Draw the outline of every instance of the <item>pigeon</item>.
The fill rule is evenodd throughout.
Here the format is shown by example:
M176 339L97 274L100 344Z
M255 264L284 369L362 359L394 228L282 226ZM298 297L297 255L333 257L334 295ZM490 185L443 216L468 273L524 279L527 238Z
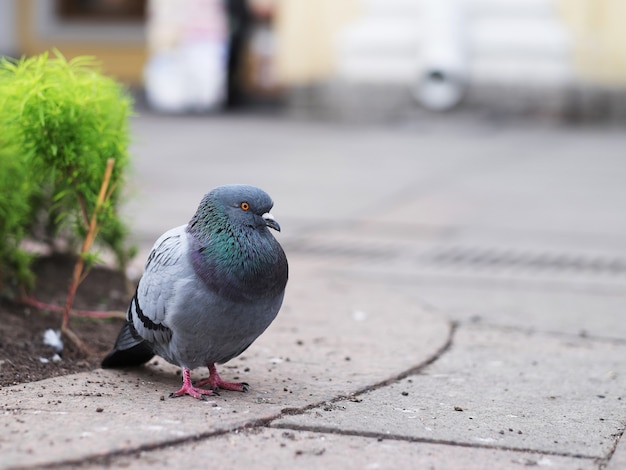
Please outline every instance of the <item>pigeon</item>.
M112 350L102 361L102 368L116 368L142 365L156 355L182 368L183 386L169 397L189 396L202 399L221 390L248 391L248 383L227 382L221 379L215 365L224 363L241 354L262 334L275 318L282 304L288 277L288 263L284 250L268 229L280 230L280 226L270 212L274 201L261 189L247 185L227 185L217 187L205 195L189 223L167 231L155 242L127 311L127 317ZM193 384L190 375L191 369L208 366L209 378Z

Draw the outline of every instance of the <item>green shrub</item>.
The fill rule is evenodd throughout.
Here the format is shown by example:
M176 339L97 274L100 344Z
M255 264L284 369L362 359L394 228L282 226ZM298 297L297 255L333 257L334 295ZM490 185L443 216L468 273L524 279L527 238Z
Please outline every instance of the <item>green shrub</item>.
M129 156L127 149L129 142L128 119L132 111L132 99L116 81L101 74L96 61L91 58L83 57L68 61L57 51L52 59L47 53L19 60L1 59L0 64L0 158L0 216L5 220L0 225L0 251L1 273L4 278L15 276L22 281L30 279L28 257L18 248L25 236L50 244L62 236L77 253L76 247L87 235L92 214L97 213L99 235L96 240L112 249L122 267L131 254L125 243L127 230L117 214ZM110 157L115 161L107 197L99 210L95 211L107 161ZM82 253L88 262L92 256Z
M32 286L33 278L30 268L32 256L21 248L20 244L25 236L32 217L32 211L31 202L35 196L36 188L29 178L22 160L12 151L0 143L0 293L5 285L13 291L21 285L27 288Z

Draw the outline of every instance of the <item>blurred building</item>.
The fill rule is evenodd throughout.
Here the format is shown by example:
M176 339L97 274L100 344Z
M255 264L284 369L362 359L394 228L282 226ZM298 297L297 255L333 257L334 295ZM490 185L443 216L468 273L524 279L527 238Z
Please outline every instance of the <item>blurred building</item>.
M140 84L142 79L142 70L146 57L145 22L146 2L142 0L2 0L0 4L0 53L13 56L32 55L57 47L68 59L78 55L93 55L103 62L105 71L130 84Z
M280 47L289 49L292 54L279 54L279 68L292 83L309 83L298 95L300 106L348 116L397 117L412 111L416 102L429 109L445 110L461 104L467 107L518 113L537 113L575 119L598 118L626 118L626 29L621 26L621 19L626 18L626 3L622 0L345 0L316 3L315 7L305 0L284 0L283 19L278 25ZM304 18L322 19L323 26L306 25ZM310 63L306 61L309 46L313 52ZM318 80L326 74L326 80Z
M571 114L626 115L623 91L626 87L626 30L621 23L626 16L626 1L616 0L247 0L255 16L248 35L241 81L253 95L289 96L293 105L340 113L395 115L416 107L444 110L458 105L508 108L514 111L537 109L544 113ZM171 48L172 38L184 36L178 31L154 28L154 17L149 15L151 5L169 6L168 14L159 18L171 19L187 2L200 4L215 0L4 0L0 1L0 53L14 56L35 54L56 47L67 57L92 54L102 61L105 71L132 85L143 85L146 67L158 47ZM201 16L196 15L194 26L184 19L178 28L198 28Z

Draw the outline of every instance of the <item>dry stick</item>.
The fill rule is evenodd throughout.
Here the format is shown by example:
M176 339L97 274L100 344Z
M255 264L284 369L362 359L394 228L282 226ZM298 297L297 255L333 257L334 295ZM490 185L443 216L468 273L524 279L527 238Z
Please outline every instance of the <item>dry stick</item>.
M87 349L83 342L68 328L70 313L78 286L80 282L84 266L84 255L89 251L94 240L97 234L97 217L101 207L105 199L110 181L115 160L109 157L107 164L95 208L91 216L88 231L83 242L80 254L76 262L71 283L68 291L67 300L63 312L61 331L67 335L76 345L83 350Z
M29 306L41 310L45 310L62 313L65 307L54 304L43 302L31 296L23 294L15 301L27 306ZM76 310L72 309L70 313L75 316L104 319L113 318L117 318L126 319L126 312L113 310L109 311Z

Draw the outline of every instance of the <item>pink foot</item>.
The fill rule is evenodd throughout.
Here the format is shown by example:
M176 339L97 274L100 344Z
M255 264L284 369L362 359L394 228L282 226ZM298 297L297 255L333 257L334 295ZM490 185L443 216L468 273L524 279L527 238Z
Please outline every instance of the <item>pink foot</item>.
M188 395L197 399L205 400L207 395L212 395L215 393L211 390L209 390L193 387L190 376L190 370L186 368L183 368L183 384L181 388L177 391L170 394L170 398L183 396L184 395Z
M227 382L222 380L218 373L214 364L208 364L209 373L209 377L196 383L196 387L197 386L209 385L210 389L214 391L220 389L235 391L247 392L249 388L248 384L244 382Z

